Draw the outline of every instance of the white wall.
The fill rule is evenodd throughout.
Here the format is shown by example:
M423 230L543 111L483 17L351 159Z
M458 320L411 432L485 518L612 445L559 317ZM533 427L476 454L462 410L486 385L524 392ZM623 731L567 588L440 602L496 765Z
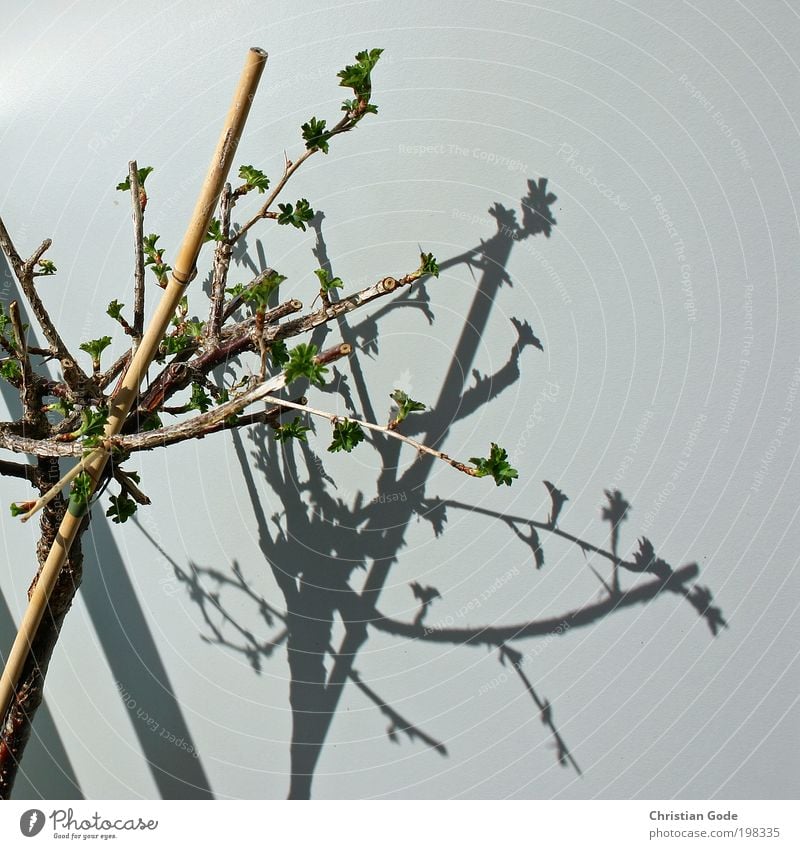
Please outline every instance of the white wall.
M284 156L300 152L299 127L311 115L336 117L341 96L335 73L365 46L386 48L373 80L380 113L309 162L287 193L325 211L324 234L335 273L353 287L413 268L420 245L443 261L489 240L497 229L487 210L496 203L517 211L528 179L548 177L557 224L552 233L516 242L464 384L503 366L515 337L510 318L527 319L545 348L521 353L521 377L487 405L451 427L441 448L462 459L485 452L491 439L514 451L521 478L510 490L435 467L424 492L509 516L545 518L547 478L569 494L561 527L604 546L603 489L617 485L634 506L620 541L626 555L645 534L673 567L695 561L730 625L716 639L686 601L671 594L552 639L519 641L524 670L553 714L584 775L557 766L551 738L529 695L493 650L407 641L372 631L354 663L361 676L395 710L448 748L446 758L419 741L387 739L387 720L351 682L345 688L316 771L315 797L724 798L797 797L796 507L798 500L797 210L800 20L788 4L745 2L442 2L104 3L8 4L0 30L0 212L24 252L49 235L59 274L40 289L71 345L113 330L104 308L112 298L131 301L129 197L114 191L131 158L153 166L147 226L174 248L193 204L247 47L261 45L271 55L237 160L278 175ZM83 587L68 619L48 676L48 703L16 793L95 798L205 795L277 799L287 794L291 721L285 648L280 646L256 674L244 655L208 642L211 630L173 571L193 563L229 574L235 560L255 593L283 607L260 544L258 518L239 462L256 448L246 433L238 448L229 437L215 437L134 460L154 504L137 525L110 526L96 508ZM443 535L413 517L378 599L383 613L410 622L417 608L408 583L416 580L440 590L427 622L472 626L537 620L598 601L602 588L579 549L550 543L544 570L534 570L530 551L502 519L450 507ZM482 275L460 263L428 285L435 325L418 310L395 310L380 318L381 355L357 355L379 417L388 413L388 393L398 385L434 404ZM307 304L312 298L313 236L265 226L259 233L266 256ZM3 514L2 595L16 619L34 568L34 531ZM375 497L380 457L366 447L326 464L345 503ZM335 529L328 513L302 544L325 555L377 550L372 538ZM238 624L262 643L281 630L266 626L253 602L228 587L221 597ZM255 491L271 533L286 525L281 498L250 460ZM408 519L401 502L373 512L372 529ZM199 758L158 737L164 731L191 739ZM22 497L18 483L1 481L2 502ZM268 556L298 558L298 547L272 546ZM311 444L324 454L328 430L322 425ZM5 652L13 628L1 608ZM303 527L292 487L285 499ZM336 404L333 397L312 392L311 403ZM230 622L223 635L240 641Z

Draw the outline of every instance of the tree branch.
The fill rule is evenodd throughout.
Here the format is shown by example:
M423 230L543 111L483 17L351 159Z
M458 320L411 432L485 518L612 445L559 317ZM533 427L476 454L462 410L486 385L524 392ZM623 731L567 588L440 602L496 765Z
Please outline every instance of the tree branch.
M0 217L0 244L10 263L15 274L18 278L22 273L24 263L16 249L1 216Z
M18 478L26 480L34 486L36 482L36 471L35 467L29 464L21 464L4 460L0 460L0 476L5 476Z
M263 399L274 404L298 410L327 419L333 423L343 420L352 421L369 430L379 432L408 444L421 453L426 453L447 463L458 470L470 476L483 477L476 467L472 467L453 459L443 452L420 443L400 433L394 429L351 416L343 416L278 398L274 396L267 396Z
M39 410L35 409L37 405L37 400L34 384L34 377L27 348L27 344L17 301L13 300L9 305L9 316L11 320L14 335L16 351L16 356L20 364L21 376L20 396L23 409L23 419L27 422L31 422L39 417Z
M132 328L133 332L132 354L134 354L142 338L144 330L145 282L145 274L143 244L143 212L138 175L138 166L136 161L132 159L129 163L129 176L134 237L134 315Z
M229 242L231 246L234 244L259 221L267 217L269 209L296 170L312 155L316 152L316 149L305 150L298 159L293 162L287 161L284 171L284 174L268 196L258 213L249 220L246 224L242 225L236 233L230 237Z
M0 219L0 243L9 259L25 296L50 346L52 354L60 361L65 381L73 392L80 396L94 389L94 384L78 365L64 343L54 325L35 288L33 270L34 266L52 243L47 238L33 254L30 259L23 263L1 218Z
M232 247L229 240L232 194L230 183L226 183L221 194L219 209L220 213L220 228L224 238L216 247L214 254L213 269L211 289L211 301L207 335L212 348L218 344L223 317L225 290L232 251Z

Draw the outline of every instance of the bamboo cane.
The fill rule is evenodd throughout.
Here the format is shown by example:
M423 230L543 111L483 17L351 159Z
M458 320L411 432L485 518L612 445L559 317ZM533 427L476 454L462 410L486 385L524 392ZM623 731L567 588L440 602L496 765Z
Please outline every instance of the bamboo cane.
M251 47L222 132L174 265L170 281L127 371L122 385L111 401L105 433L106 438L118 434L138 393L141 382L147 372L170 321L194 273L198 255L227 175L267 58L266 51ZM0 717L5 718L24 665L58 577L80 528L83 516L71 507L65 515L42 570L8 657L0 682ZM94 489L109 457L107 449L99 448L83 461Z

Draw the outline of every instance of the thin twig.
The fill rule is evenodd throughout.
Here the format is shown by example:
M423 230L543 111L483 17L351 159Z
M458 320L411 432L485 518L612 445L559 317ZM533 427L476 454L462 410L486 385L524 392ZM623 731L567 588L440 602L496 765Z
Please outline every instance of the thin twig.
M249 220L246 224L242 225L236 233L230 237L229 241L231 245L235 244L248 230L262 219L266 218L270 207L277 198L294 172L312 155L316 152L316 148L306 151L296 160L285 167L283 175L267 198L258 213Z
M361 427L393 437L411 446L421 453L426 453L447 463L458 470L468 475L478 477L484 476L477 469L453 459L443 452L425 445L385 426L351 416L343 416L315 408L298 404L273 396L267 395L262 398L267 402L302 411L325 418L334 423L344 419L358 423Z
M5 476L18 478L28 480L31 484L35 484L36 469L33 465L23 464L4 460L0 460L0 476Z
M317 152L317 148L306 149L293 163L287 157L283 175L265 201L258 213L239 229L230 239L231 246L252 227L259 221L268 217L269 209L296 170L312 155ZM347 113L332 129L328 137L330 138L348 131L354 127L363 115Z
M19 255L3 222L0 217L0 244L10 261L25 296L50 346L52 354L60 361L65 381L71 390L82 395L92 384L90 379L77 364L74 358L65 345L35 289L33 270L36 264L51 244L51 240L45 239L28 261L22 262Z
M23 264L23 274L28 275L33 275L36 265L44 254L52 245L52 239L46 238L34 252L32 256Z
M151 499L139 488L131 475L115 464L112 469L112 475L126 493L138 504L146 506L151 504Z
M231 244L228 240L230 225L232 198L232 192L230 183L226 183L222 192L219 205L220 217L220 228L223 235L223 240L217 244L214 254L211 290L211 302L208 326L208 336L212 347L218 343L222 324L226 285L232 250Z
M20 396L23 407L23 418L29 420L37 411L31 410L30 405L31 399L29 393L33 379L33 374L27 348L26 340L17 301L13 300L9 305L9 315L12 324L16 348L16 355L21 367L22 381L20 389Z
M133 353L130 350L121 356L104 372L100 376L98 380L98 385L100 389L104 389L119 375L124 371L130 361Z
M24 263L16 249L1 216L0 217L0 246L6 255L15 273L18 277L22 272Z
M145 274L143 244L143 211L140 193L137 162L134 160L129 163L129 173L130 191L132 202L132 215L134 231L134 307L132 352L134 355L142 338L144 327L145 281Z

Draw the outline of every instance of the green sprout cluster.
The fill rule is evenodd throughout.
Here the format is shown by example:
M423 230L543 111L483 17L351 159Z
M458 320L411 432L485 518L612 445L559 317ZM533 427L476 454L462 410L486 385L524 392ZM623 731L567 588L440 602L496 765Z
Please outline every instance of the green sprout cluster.
M289 351L289 358L284 371L287 384L302 377L307 378L311 384L320 385L324 383L323 375L328 371L327 367L315 361L319 349L312 343L301 343Z
M480 477L492 475L497 487L504 484L510 486L513 480L518 478L518 471L509 465L507 451L493 442L490 449L490 454L488 458L474 457L469 459L476 467L476 475Z

